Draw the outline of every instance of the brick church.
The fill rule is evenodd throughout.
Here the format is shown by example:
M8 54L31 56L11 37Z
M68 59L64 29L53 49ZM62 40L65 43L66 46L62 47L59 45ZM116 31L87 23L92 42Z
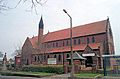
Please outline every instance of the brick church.
M90 67L92 67L92 65L95 65L97 69L99 69L101 68L103 63L102 59L102 55L109 55L114 54L114 45L110 22L108 17L108 19L91 23L74 27L72 29L72 39L74 58L73 56L74 64L84 65L85 68ZM28 36L26 39L24 43L22 48L21 61L21 65L46 65L51 64L60 65L64 65L67 63L69 63L70 55L70 28L60 30L52 32L48 32L47 34L44 34L44 24L42 16L39 23L38 36L34 36L30 38ZM112 63L109 59L109 64L112 65Z

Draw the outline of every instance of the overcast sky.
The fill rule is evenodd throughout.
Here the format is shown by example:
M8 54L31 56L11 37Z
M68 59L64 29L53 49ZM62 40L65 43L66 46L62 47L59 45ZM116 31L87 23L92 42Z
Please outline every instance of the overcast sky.
M8 57L11 57L11 55L18 47L22 47L22 46L24 42L27 37L37 36L38 32L38 25L41 15L43 16L44 26L44 33L50 32L66 28L69 28L69 18L62 10L62 9L66 9L68 13L72 16L73 20L73 26L81 25L93 22L107 19L107 16L109 16L110 21L113 34L114 38L115 48L116 54L120 54L119 49L120 51L120 40L119 42L120 36L120 32L119 34L120 26L120 8L119 10L120 4L120 0L49 0L42 6L38 6L37 9L38 14L37 16L33 10L33 12L29 12L31 4L28 2L19 4L19 5L17 8L2 12L5 14L0 14L0 51L5 52L7 53ZM16 0L8 0L8 3L7 3L10 7L14 7L17 3Z

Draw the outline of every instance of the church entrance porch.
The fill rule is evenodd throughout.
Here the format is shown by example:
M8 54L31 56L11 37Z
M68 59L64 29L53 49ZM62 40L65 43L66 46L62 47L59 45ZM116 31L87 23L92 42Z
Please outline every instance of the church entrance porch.
M86 58L85 62L85 66L84 70L93 70L94 71L101 68L101 58L95 53L91 53L87 54L82 54L83 57Z
M93 60L91 56L87 56L89 57L84 57L86 58L85 62L85 66L88 67L92 67L93 63Z

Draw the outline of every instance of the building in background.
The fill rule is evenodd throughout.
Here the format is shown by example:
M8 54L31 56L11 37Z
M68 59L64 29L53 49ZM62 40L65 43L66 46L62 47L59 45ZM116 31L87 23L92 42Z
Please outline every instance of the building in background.
M103 63L102 59L102 55L108 55L115 54L114 49L114 45L112 32L110 23L109 18L106 20L104 20L87 24L74 27L72 29L73 34L72 35L73 39L72 40L73 44L73 48L74 54L77 53L76 55L79 57L79 60L76 61L75 59L74 64L84 65L85 68L94 66L98 69L100 69L102 67ZM51 64L62 65L68 63L67 60L68 59L70 58L70 28L66 29L64 29L52 32L48 32L47 34L42 33L44 32L44 25L42 17L41 18L39 23L38 36L34 36L31 38L27 37L22 48L21 59L21 65L44 65ZM107 63L107 64L111 66L112 66L112 63L109 59ZM86 59L83 61L80 60L80 56L84 58Z
M16 69L20 68L21 64L21 54L19 54L15 56L15 67Z

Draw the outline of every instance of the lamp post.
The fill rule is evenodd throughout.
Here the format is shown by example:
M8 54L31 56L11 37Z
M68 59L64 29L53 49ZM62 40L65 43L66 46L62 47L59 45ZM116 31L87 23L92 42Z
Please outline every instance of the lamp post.
M65 13L69 16L70 20L70 43L71 55L71 67L72 65L71 73L71 77L75 76L74 75L74 66L73 57L73 53L72 40L72 18L67 12L65 9L63 9L64 13Z

